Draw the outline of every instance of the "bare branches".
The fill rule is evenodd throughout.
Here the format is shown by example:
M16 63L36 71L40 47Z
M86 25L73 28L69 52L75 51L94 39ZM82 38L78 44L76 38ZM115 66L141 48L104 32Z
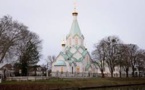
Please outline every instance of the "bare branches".
M16 48L19 43L19 42L22 38L22 32L23 30L27 30L27 27L22 24L19 23L15 21L12 21L12 17L8 16L4 16L4 17L0 19L0 62L1 62L5 59L10 59L8 58L16 54Z
M24 54L25 49L28 48L25 46L29 43L28 42L34 43L33 44L37 45L37 48L39 52L41 49L41 39L40 41L38 35L36 35L36 34L29 31L27 26L26 26L21 23L20 23L17 21L12 20L12 17L8 16L4 16L4 17L0 19L0 64L2 61L11 60L9 61L13 60L17 60L22 54Z
M120 68L119 73L120 71L120 76L121 78L121 74L123 70L126 72L126 77L128 77L129 68L131 67L132 69L132 75L134 78L135 74L135 70L139 69L137 70L139 71L145 69L145 65L144 67L145 61L145 50L139 49L139 47L137 45L133 44L123 44L119 38L115 36L111 36L104 38L97 44L95 44L95 49L92 53L92 55L93 59L100 70L103 76L104 70L105 72L104 67L107 67L104 65L104 61L106 63L108 68L109 68L111 75L111 77L113 77L113 73L115 69L115 67L119 67Z
M52 63L55 62L56 58L55 56L48 56L46 60L48 70L50 70L52 67Z

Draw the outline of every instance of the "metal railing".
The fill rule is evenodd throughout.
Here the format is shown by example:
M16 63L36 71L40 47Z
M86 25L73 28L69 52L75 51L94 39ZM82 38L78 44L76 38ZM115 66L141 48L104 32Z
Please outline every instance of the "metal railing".
M53 77L58 77L63 78L67 77L65 78L69 77L67 78L72 77L97 77L98 75L98 73L86 73L80 72L82 73L73 72L75 73L69 72L52 72L51 75Z
M41 80L45 80L49 78L45 76L20 76L18 77L9 77L8 76L7 81L32 81Z

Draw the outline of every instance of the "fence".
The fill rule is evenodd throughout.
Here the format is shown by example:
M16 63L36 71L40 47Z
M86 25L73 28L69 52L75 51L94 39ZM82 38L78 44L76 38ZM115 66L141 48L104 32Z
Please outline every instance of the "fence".
M85 77L97 77L98 75L98 73L79 73L73 72L75 73L67 72L52 72L51 75L53 77L67 78L76 77L76 78Z
M49 78L45 76L20 76L18 77L7 77L7 81L30 81L41 80L45 80Z

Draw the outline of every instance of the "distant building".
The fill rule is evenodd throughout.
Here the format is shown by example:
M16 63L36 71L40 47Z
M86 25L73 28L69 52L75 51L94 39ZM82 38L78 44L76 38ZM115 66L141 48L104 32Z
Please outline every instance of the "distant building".
M73 16L73 22L69 33L66 37L66 40L63 40L61 44L62 46L62 50L57 57L55 61L52 65L52 76L77 76L75 75L79 76L83 76L81 75L88 76L93 74L91 73L96 73L95 70L96 70L92 62L89 52L88 52L86 47L84 45L84 38L83 34L82 34L78 24L77 18L78 14L75 10L72 14ZM84 73L86 74L83 74Z
M6 64L0 68L0 73L1 77L4 77L4 72L5 74L5 76L8 77L14 76L14 70L12 65L10 64Z
M29 72L29 76L43 76L46 72L45 73L46 69L46 68L39 65L37 65L29 67L29 71L27 72Z

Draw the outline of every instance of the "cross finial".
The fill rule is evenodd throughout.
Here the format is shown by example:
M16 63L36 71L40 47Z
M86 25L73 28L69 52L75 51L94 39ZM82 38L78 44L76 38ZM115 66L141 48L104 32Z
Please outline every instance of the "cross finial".
M74 0L74 10L72 14L73 16L77 16L78 14L76 10L76 5L77 7L76 2L76 0Z
M74 12L76 12L77 2L78 1L74 0Z

